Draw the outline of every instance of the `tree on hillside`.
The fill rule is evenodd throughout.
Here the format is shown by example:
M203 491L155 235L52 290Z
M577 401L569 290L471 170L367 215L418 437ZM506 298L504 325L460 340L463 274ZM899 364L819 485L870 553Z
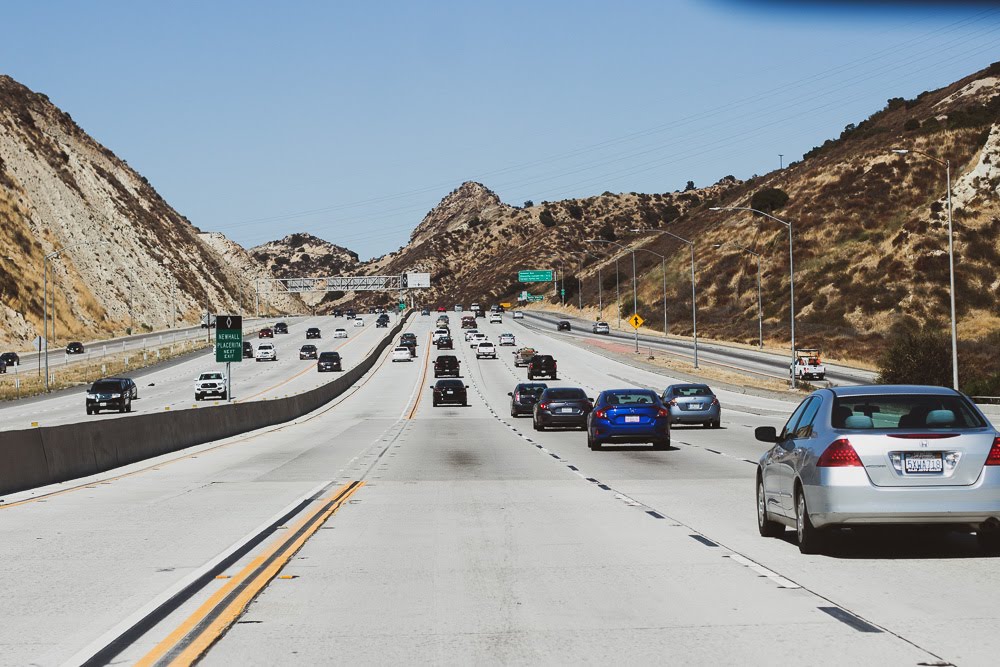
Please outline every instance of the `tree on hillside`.
M529 199L524 202L523 207L524 208L529 208L534 206L534 205L533 201Z
M609 241L616 241L617 237L613 227L610 222L605 222L599 231L599 237L604 240Z
M789 196L783 190L776 188L766 188L756 192L751 199L751 208L768 213L771 213L784 207L789 200Z
M695 189L695 185L693 181L689 180L686 185L684 189L685 192Z
M556 225L555 219L550 209L546 208L541 211L539 218L542 225L546 227L552 227Z
M571 218L578 220L582 220L583 216L583 211L582 207L575 203L567 205L567 211Z
M911 333L895 338L879 359L879 373L875 382L882 384L915 384L941 386L950 386L952 378L950 347L950 339L946 335L930 332Z

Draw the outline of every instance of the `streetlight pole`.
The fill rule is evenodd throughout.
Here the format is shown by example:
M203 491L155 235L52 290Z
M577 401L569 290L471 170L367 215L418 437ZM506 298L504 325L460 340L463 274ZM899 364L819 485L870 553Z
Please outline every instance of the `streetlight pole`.
M948 245L949 265L951 334L952 362L953 388L958 392L959 386L958 352L957 347L957 320L956 316L955 287L954 255L952 205L952 191L950 173L950 159L943 160L916 149L892 149L892 152L901 155L913 153L923 156L945 167L946 173L947 199Z
M652 254L661 258L662 285L662 289L664 336L666 339L668 330L667 319L667 303L666 286L665 263L665 256L661 254L646 248L637 248L637 250Z
M791 346L791 358L790 371L792 388L797 388L797 379L795 375L795 313L794 290L794 266L793 243L793 228L791 223L759 210L749 207L711 207L710 210L717 211L744 211L756 213L786 226L788 230L789 245L790 279L790 324Z
M633 298L633 313L637 315L637 294L636 267L635 253L634 249L631 250L625 246L617 242L600 239L584 239L588 243L604 243L614 245L625 251L630 252L632 256ZM634 327L635 331L635 352L639 353L638 336L638 327ZM617 273L617 259L616 261L616 275ZM620 312L620 298L619 300L619 314ZM620 313L619 315L619 327L620 325Z
M727 245L732 245L738 248L742 251L754 256L757 262L758 311L759 331L759 349L763 349L762 322L762 302L761 279L761 254L753 251L746 247L733 242L728 243L714 244L715 249L720 249Z

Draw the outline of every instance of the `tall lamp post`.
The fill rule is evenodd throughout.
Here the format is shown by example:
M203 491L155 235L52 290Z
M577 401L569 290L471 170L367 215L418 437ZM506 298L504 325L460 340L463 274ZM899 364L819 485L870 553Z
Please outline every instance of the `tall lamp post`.
M950 160L943 160L916 149L892 149L892 153L903 155L913 153L924 157L945 167L946 173L947 202L948 240L949 270L950 278L950 304L953 388L958 392L959 388L958 353L957 346L957 326L955 292L954 252L952 212L952 205L950 169Z
M632 230L639 232L644 232L648 231L654 234L665 234L682 242L688 245L690 250L691 270L692 302L692 315L693 345L694 357L693 364L695 369L699 368L697 325L696 286L695 255L695 243L666 230Z
M763 349L762 324L762 302L761 279L761 254L751 250L746 247L734 242L715 244L713 248L720 249L728 245L733 245L742 251L754 256L757 261L758 312L759 332L759 348Z
M636 250L649 253L661 258L662 285L662 289L664 336L666 338L668 334L667 315L666 277L665 270L665 264L666 256L646 248L637 248Z
M790 368L791 384L793 388L797 387L797 379L795 375L795 317L793 239L793 228L791 223L759 210L749 207L711 207L710 210L717 211L745 211L759 214L787 227L789 243L790 299L790 325L791 347L791 361Z
M637 291L635 251L630 249L623 245L617 242L600 239L584 239L588 243L603 243L617 246L627 252L631 252L632 258L633 295L633 313L637 315ZM635 352L639 353L638 338L638 328L634 326L635 332ZM619 312L620 310L620 298L619 300ZM619 315L619 327L620 325L620 313Z
M603 309L601 277L601 268L598 263L598 275L599 297L599 311ZM571 254L586 257L600 257L584 251L571 251ZM581 312L582 310L582 281L578 274L578 289L580 297L579 303ZM582 268L582 262L581 264L581 270Z

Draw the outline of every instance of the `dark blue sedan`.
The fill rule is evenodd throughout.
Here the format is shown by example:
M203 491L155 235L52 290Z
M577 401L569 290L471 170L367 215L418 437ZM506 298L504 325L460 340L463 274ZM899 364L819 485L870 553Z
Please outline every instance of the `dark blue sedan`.
M602 391L587 419L588 445L591 450L596 450L606 443L652 443L654 449L668 449L670 445L670 413L655 392L642 389L615 389Z

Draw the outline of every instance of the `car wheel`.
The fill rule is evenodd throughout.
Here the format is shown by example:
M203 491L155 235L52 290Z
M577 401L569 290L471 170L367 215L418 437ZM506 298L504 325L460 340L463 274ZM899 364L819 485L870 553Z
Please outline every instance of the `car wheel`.
M597 440L591 437L588 432L588 447L593 451L601 449L601 443Z
M437 400L433 400L432 402L432 406L435 407L437 407L439 404Z
M533 429L536 431L542 431L545 429L544 428L538 421L533 418Z
M126 406L124 402L123 402L118 409L119 413L125 413L126 411Z
M796 489L795 498L796 529L798 546L802 554L813 554L820 553L823 548L823 532L814 527L810 519L803 490L801 486Z
M711 428L712 424L712 422L711 421L707 421L702 424L703 426L703 428Z
M93 414L93 410L89 407L87 407L86 410L86 414L89 415Z
M713 429L717 429L721 427L721 421L722 420L719 419L715 420L710 424Z
M991 555L1000 555L1000 531L996 530L989 530L985 531L979 530L976 535L980 549L985 553Z
M764 492L764 485L761 477L758 473L756 488L757 517L759 533L762 537L775 538L781 537L785 531L785 526L780 523L769 520L766 504L766 496Z
M228 395L226 391L223 391L221 394L221 400L226 400Z
M670 449L670 439L660 439L662 440L654 441L653 446L653 450L666 450Z
M202 400L203 396L202 394L198 393L196 393L195 396L195 400L198 401Z

